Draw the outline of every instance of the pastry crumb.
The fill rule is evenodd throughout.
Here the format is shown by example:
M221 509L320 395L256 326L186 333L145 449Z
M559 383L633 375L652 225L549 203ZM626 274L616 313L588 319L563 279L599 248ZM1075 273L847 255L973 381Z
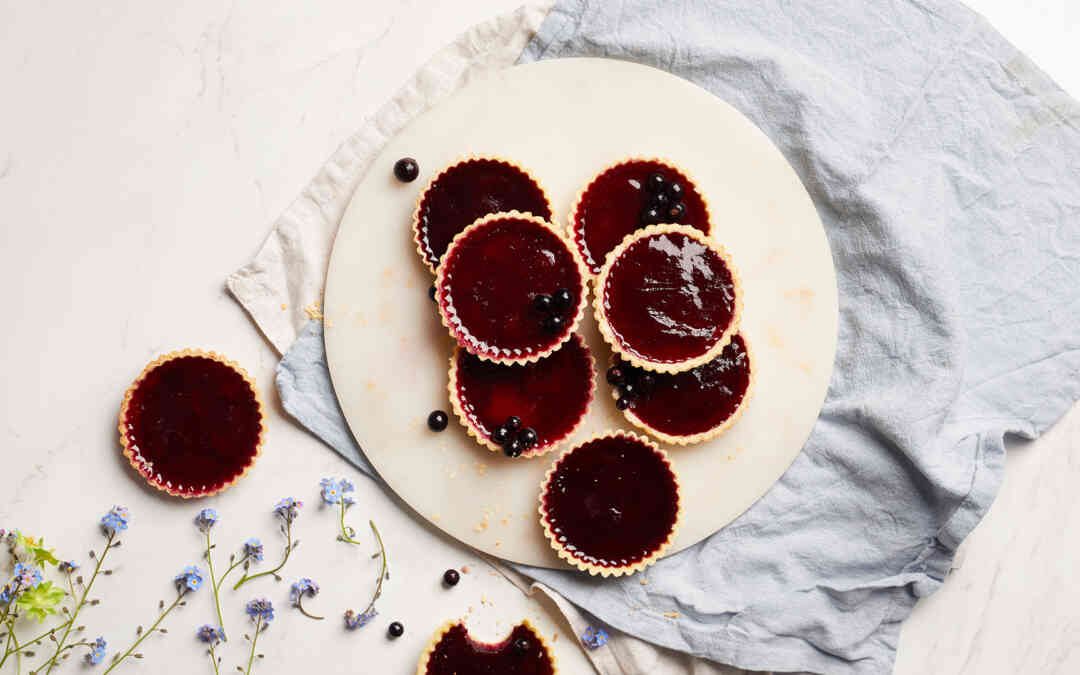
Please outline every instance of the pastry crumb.
M509 519L507 518L503 518L501 522L505 526L509 524Z
M283 303L281 305L281 310L287 310L288 308L287 304Z
M440 520L441 516L439 513L434 513L432 516L433 520L437 521Z
M643 579L640 580L640 584L644 586L644 585L648 585L648 580L643 578Z
M320 320L324 318L324 316L321 310L321 306L319 301L316 301L305 307L304 310L310 319L315 320Z
M487 467L486 463L480 462L475 462L474 467L478 476L482 476L486 473Z
M669 611L671 612L666 612L665 611L664 616L668 618L679 618L679 613L674 611Z
M469 574L469 566L467 565L463 565L460 569L460 571L464 574Z
M559 633L558 632L554 632L552 636L552 643L557 642L559 637Z
M501 541L497 540L495 543L495 547L500 547L501 545Z

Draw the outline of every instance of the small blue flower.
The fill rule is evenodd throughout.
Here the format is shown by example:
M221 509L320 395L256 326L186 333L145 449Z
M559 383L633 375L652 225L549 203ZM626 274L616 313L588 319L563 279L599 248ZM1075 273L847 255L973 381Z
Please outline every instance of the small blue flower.
M213 509L207 508L199 512L194 521L197 527L201 532L206 533L214 526L219 519L217 512Z
M345 496L341 498L343 502L346 507L349 507L355 504L357 502L351 497Z
M331 478L325 478L320 481L321 491L321 496L324 502L329 505L340 503L340 493L337 482Z
M58 564L58 570L62 573L71 574L78 570L80 566L74 561L70 560L68 561L63 561Z
M344 494L355 491L355 485L347 479L341 478L338 484L339 491Z
M290 523L294 521L298 515L299 509L303 506L302 502L291 497L288 497L281 500L274 508L274 513L283 519L286 523Z
M254 622L260 620L264 623L268 623L274 619L274 610L271 602L267 599L255 599L249 602L246 607L246 612Z
M243 544L243 551L244 555L256 562L261 562L264 558L264 551L263 546L257 538L251 538Z
M213 645L219 644L224 638L224 634L222 630L206 624L197 629L197 636L200 641Z
M113 535L128 528L130 517L128 509L124 507L114 506L106 515L102 517L100 522L103 529L106 534Z
M98 637L90 647L91 651L85 655L85 659L88 664L93 665L100 664L104 659L106 655L106 642L103 637Z
M378 615L378 611L373 608L368 612L357 614L352 610L347 610L344 615L345 624L347 629L352 630L363 627Z
M184 592L191 591L197 591L204 581L203 571L196 566L187 566L174 580L178 589Z
M310 578L303 578L292 584L290 592L290 600L293 606L299 606L302 596L314 597L319 593L320 589L319 585Z
M586 629L581 638L582 642L588 649L593 650L603 646L607 643L609 637L604 629L595 629L591 626Z

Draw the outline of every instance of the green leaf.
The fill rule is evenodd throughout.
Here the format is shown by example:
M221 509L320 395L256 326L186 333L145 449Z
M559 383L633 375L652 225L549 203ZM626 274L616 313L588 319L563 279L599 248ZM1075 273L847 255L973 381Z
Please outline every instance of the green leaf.
M53 553L54 549L45 549L43 538L37 539L23 535L20 531L15 531L16 547L23 549L32 557L33 564L43 568L48 564L55 566L60 563Z
M40 622L44 621L48 616L57 614L56 608L65 597L65 592L50 581L46 581L33 588L22 593L16 601L19 607L23 608L28 616L35 618Z

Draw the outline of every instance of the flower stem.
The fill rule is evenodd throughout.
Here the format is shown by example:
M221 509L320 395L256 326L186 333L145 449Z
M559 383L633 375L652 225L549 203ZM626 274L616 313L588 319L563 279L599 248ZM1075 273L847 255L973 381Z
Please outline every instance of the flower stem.
M364 612L366 614L371 611L374 606L376 601L381 595L383 583L387 575L388 565L388 558L384 544L381 536L373 521L369 520L369 524L377 540L380 550L378 554L381 558L381 567L377 584L375 591L371 600Z
M256 645L259 633L261 632L262 626L262 618L261 614L256 621L256 627L251 642L251 650L245 675L250 675L254 661Z
M314 615L310 613L302 606L303 594L302 594L297 597L296 607L301 611L301 613L305 616L312 619L318 620L322 620L326 617Z
M360 541L355 540L352 536L354 532L351 528L347 528L344 521L345 517L346 507L345 499L343 497L340 501L341 505L340 512L340 517L339 521L340 525L342 541L350 544L361 545Z
M165 609L148 630L143 632L131 646L118 658L113 661L108 668L104 671L103 675L112 671L131 655L131 654L149 635L153 634L164 619L174 609L180 604L185 594L185 590L179 590L177 597L169 607Z
M215 653L214 644L210 642L209 651L209 656L212 663L215 675L220 675L218 660Z
M89 581L84 588L81 596L68 622L63 635L57 644L56 650L48 662L48 668L44 673L48 675L57 664L57 659L74 625L81 610L85 606L87 597L101 569L105 559L113 545L116 532L110 532L107 538L105 548L100 556L98 556L94 571Z
M212 558L212 549L210 532L209 527L206 531L206 556L215 606L219 623L218 625L224 639L225 634L223 618L219 598L219 583L215 580L215 576Z
M287 562L291 554L293 548L291 536L291 522L287 522L286 526L287 546L285 550L284 556L280 564L271 570L264 571L250 576L245 572L244 576L233 586L233 590L236 590L246 583L257 578L270 575L277 576L277 572L281 570Z

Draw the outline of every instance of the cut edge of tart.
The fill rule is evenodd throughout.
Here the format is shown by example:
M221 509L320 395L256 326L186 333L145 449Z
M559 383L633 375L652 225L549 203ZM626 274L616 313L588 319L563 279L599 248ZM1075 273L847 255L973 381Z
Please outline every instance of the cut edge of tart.
M206 497L221 493L236 484L248 474L261 454L267 431L265 408L261 395L254 380L242 366L213 351L205 351L198 349L184 349L163 354L146 365L125 392L118 417L118 428L122 452L133 469L153 487L172 496L188 499ZM249 460L242 470L230 480L198 493L189 493L173 487L166 482L162 483L146 472L145 466L138 461L135 448L131 447L126 431L127 416L132 399L139 387L150 373L167 362L188 357L205 358L227 366L241 377L251 389L259 418L259 432Z
M551 645L538 629L526 618L513 625L504 637L499 641L492 643L481 642L473 639L463 619L450 619L443 623L435 632L422 651L416 670L416 675L427 675L427 669L432 655L444 637L450 630L459 625L465 630L467 640L474 644L486 647L496 646L509 639L516 628L520 626L524 627L533 634L548 657L552 668L552 675L557 675L559 671L556 657Z
M603 338L611 347L613 351L636 367L659 373L675 373L687 371L710 361L722 352L733 336L739 331L743 306L743 295L741 278L731 256L723 245L691 226L674 224L655 224L643 228L626 236L620 244L609 253L600 272L594 279L593 294L594 315ZM698 356L676 362L664 362L648 360L625 351L609 325L604 306L605 288L615 261L631 246L639 240L660 234L680 234L694 239L717 254L724 263L731 276L734 299L734 306L731 320L721 337L709 350Z
M744 333L740 330L737 334L742 339L747 357L749 379L741 401L732 414L720 424L706 431L688 435L672 435L659 430L645 422L633 412L633 406L621 411L628 422L660 441L672 445L685 446L700 443L720 436L732 427L742 415L754 393L756 385L756 373L754 352ZM617 387L611 387L610 393L613 400L617 400L620 395ZM616 356L613 353L610 364L614 364Z
M665 157L645 156L630 156L607 165L593 175L576 196L568 213L566 228L568 239L584 260L585 256L584 250L586 245L582 239L584 233L578 226L578 213L586 194L599 178L608 172L620 166L635 162L650 162L660 164L679 174L688 181L701 201L706 214L706 219L709 231L706 235L711 236L713 228L713 218L711 208L707 197L698 187L698 183L694 176L673 161ZM589 278L595 280L599 273L594 273L591 267L586 263ZM603 267L606 260L606 255L604 260L600 261L599 266ZM626 236L631 236L636 233L631 233Z
M457 388L458 374L458 363L461 352L466 352L461 345L455 345L449 360L449 375L447 388L453 412L472 438L479 444L493 452L502 452L503 448L492 440L471 422L465 412L465 404ZM588 359L589 373L589 392L579 418L564 435L544 446L537 446L523 452L521 457L526 458L539 457L552 451L576 433L581 427L596 396L596 366L595 359L581 335L576 331L572 333L571 340L578 339ZM567 346L564 341L559 348ZM512 367L511 363L506 366Z
M553 223L555 218L555 211L549 193L532 171L514 161L495 155L485 155L469 154L459 158L442 169L427 182L417 197L412 215L411 227L416 251L422 262L432 274L437 274L438 263L431 262L429 252L426 248L424 239L421 232L420 223L421 214L425 199L433 185L446 174L460 166L471 162L482 161L489 161L501 163L519 171L533 182L541 194L548 207ZM439 262L446 255L445 251Z
M546 538L559 557L571 565L594 576L610 577L629 576L645 569L661 559L674 542L680 527L684 510L684 506L679 478L666 452L652 439L637 433L619 430L598 433L565 450L550 466L541 485L538 510L540 523ZM589 443L607 438L627 437L649 447L662 461L672 476L676 489L677 511L666 540L647 556L629 565L618 567L606 567L585 562L558 541L552 529L544 498L547 493L552 479L564 459L577 449Z
M575 334L589 303L589 275L583 259L572 242L567 241L563 232L552 223L530 213L523 213L516 210L489 214L478 219L455 236L440 262L449 261L457 246L474 232L490 222L505 219L516 219L529 221L547 230L563 244L569 253L578 273L581 291L578 303L573 313L573 319L567 322L563 329L565 334L545 349L524 356L510 357L499 357L487 352L473 352L466 347L460 330L451 325L447 317L447 303L445 289L444 290L447 265L440 264L436 273L435 285L437 302L441 321L457 344L480 359L505 364L525 364L539 361L556 351Z

